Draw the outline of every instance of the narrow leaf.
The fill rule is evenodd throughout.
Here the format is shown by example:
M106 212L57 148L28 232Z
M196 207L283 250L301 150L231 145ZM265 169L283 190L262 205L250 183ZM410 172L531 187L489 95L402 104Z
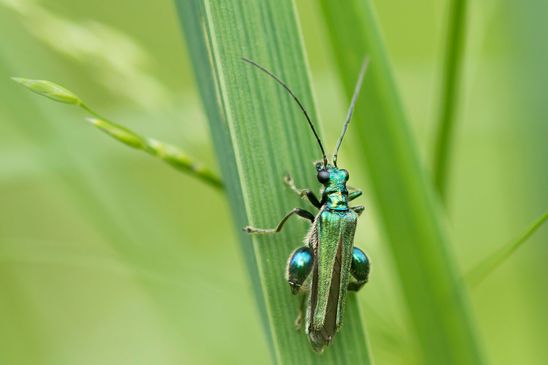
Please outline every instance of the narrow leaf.
M284 214L296 206L312 209L300 200L298 196L283 184L283 176L289 172L300 187L318 188L313 161L322 158L316 141L303 115L294 101L283 88L251 65L242 61L243 56L268 68L285 81L300 99L317 125L317 119L311 94L307 68L293 1L289 0L267 0L247 2L236 0L214 1L190 0L178 0L177 5L202 99L205 107L234 218L235 228L239 233L249 275L256 297L274 362L284 364L370 364L369 351L355 296L349 295L343 328L322 355L314 353L304 333L295 330L294 323L300 299L293 295L284 277L286 261L292 250L302 245L308 224L301 220L290 220L280 234L272 236L250 236L241 230L246 225L269 228L275 226Z
M466 281L472 286L476 286L504 262L520 247L548 220L548 213L545 213L526 229L519 237L507 243L498 251L490 257L486 259L468 273L465 277Z
M462 67L464 59L467 6L468 0L450 0L450 11L448 15L447 30L446 49L444 59L443 73L441 81L442 91L439 102L439 114L437 126L437 134L434 142L433 167L433 177L436 188L442 199L446 198L447 193L448 175L450 171L451 160L450 156L452 147L462 74L463 74Z
M473 325L468 313L468 303L464 286L459 282L453 257L450 252L447 235L443 229L433 190L420 163L415 143L411 136L407 119L402 107L371 1L367 0L348 0L343 7L337 2L329 0L320 1L341 79L349 100L364 56L370 57L370 64L356 109L353 123L349 128L360 141L352 146L361 157L368 172L373 190L371 196L376 202L377 214L383 227L394 260L416 338L421 348L422 358L414 361L423 364L481 364L482 360Z

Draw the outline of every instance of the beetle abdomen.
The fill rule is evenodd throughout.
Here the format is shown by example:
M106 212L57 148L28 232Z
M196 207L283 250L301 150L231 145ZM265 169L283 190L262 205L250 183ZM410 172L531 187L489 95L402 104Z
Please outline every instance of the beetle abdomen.
M312 282L307 330L310 341L315 350L320 352L327 345L331 342L341 324L352 258L352 251L357 215L351 210L341 212L323 209L320 213L318 218L309 237L310 243L314 250L315 263L312 275Z

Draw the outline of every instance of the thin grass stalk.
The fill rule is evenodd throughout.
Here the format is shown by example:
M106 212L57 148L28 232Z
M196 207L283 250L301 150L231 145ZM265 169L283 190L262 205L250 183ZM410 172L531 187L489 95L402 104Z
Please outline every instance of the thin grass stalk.
M479 284L488 276L507 260L545 223L548 219L548 213L544 213L541 217L537 218L521 235L504 245L494 254L483 261L467 274L465 279L471 286L475 286Z
M143 151L162 160L177 170L190 175L211 186L218 189L223 189L223 184L219 177L209 169L186 154L177 147L164 142L142 136L102 116L90 107L80 98L75 94L69 90L55 83L45 80L34 80L22 78L12 77L13 80L39 95L44 96L54 101L77 106L94 116L94 118L87 118L87 121L106 134L132 148Z
M437 133L434 142L433 162L432 173L435 186L442 200L447 200L448 180L451 168L451 155L453 143L455 126L459 101L459 95L462 82L463 68L465 45L465 38L467 14L467 0L451 0L448 18L447 37L445 45L446 48L444 58L443 72L441 80L441 88L442 90L439 102L439 114L437 124Z

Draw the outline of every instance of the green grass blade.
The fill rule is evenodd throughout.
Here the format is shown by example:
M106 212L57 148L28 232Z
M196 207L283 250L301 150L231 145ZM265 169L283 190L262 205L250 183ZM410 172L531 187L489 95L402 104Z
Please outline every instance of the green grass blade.
M448 24L445 57L443 69L442 86L442 92L439 102L439 115L437 127L438 128L434 146L433 163L433 177L435 186L442 199L446 199L447 193L448 175L450 171L450 158L456 114L459 98L459 93L461 84L462 68L464 57L467 3L467 0L452 0L450 3L450 12L448 16Z
M14 77L11 79L38 94L58 102L80 106L83 109L96 117L94 118L88 118L88 121L106 134L128 146L145 152L164 161L178 170L193 176L206 183L218 189L222 189L223 185L220 179L210 170L187 155L178 148L163 142L141 136L134 132L103 117L88 106L77 96L73 93L65 88L55 83L44 80L34 80Z
M250 236L241 231L248 224L261 227L274 226L284 214L295 206L306 206L283 183L283 176L290 172L299 186L317 186L313 161L321 158L318 147L304 117L290 96L278 85L259 71L242 61L243 56L260 63L288 82L310 112L313 120L317 120L309 84L307 67L293 2L289 0L270 0L243 3L237 0L228 0L220 2L178 0L177 4L200 91L210 124L211 131L228 194L236 228L239 232L248 270L259 306L274 362L284 364L370 364L369 350L355 298L351 294L342 331L336 337L333 344L320 355L313 352L304 334L295 330L293 322L297 313L299 298L292 296L284 277L286 261L292 250L301 245L308 224L294 219L276 236Z
M358 101L350 133L357 134L360 143L352 145L362 157L369 174L373 190L372 195L377 204L379 217L389 243L406 301L409 316L414 328L417 341L421 347L422 357L418 362L424 364L481 364L482 360L471 320L468 313L468 303L464 286L458 279L454 261L448 249L448 240L442 226L434 192L425 175L401 105L371 2L360 0L347 1L343 7L335 1L323 0L320 3L344 88L350 98L364 55L370 58L369 69L364 81L363 92Z
M519 237L509 242L493 255L482 262L466 275L466 280L472 287L477 285L505 261L520 247L548 220L548 213L545 213L528 227L526 231L522 233Z

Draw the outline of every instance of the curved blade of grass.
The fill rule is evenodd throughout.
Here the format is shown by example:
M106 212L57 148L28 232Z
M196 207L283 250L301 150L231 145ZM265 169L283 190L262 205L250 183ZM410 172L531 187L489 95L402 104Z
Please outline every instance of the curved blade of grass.
M505 261L535 233L548 219L548 213L545 213L528 227L526 231L524 232L517 238L504 245L500 250L479 264L465 276L466 281L472 286L476 286L477 285Z
M211 171L200 163L196 162L178 148L160 141L140 136L134 132L103 117L88 106L77 96L67 89L53 82L44 80L35 80L13 77L12 79L35 93L47 97L52 100L59 102L78 106L97 118L88 118L88 121L96 127L112 137L130 147L141 150L155 157L159 158L178 170L187 173L216 188L222 189L223 185L220 179Z
M249 236L240 230L246 225L269 227L275 225L286 212L298 205L305 206L283 183L283 176L290 172L299 186L317 186L312 161L321 158L318 147L304 117L290 96L277 84L242 60L242 56L251 59L270 69L289 84L310 112L313 120L317 120L312 99L300 33L292 0L268 0L244 3L237 0L215 2L196 0L178 0L177 4L202 99L204 103L232 210L236 227L239 232L248 270L259 306L274 362L284 364L370 364L369 352L355 297L349 298L342 331L335 338L333 344L320 355L313 352L304 334L295 330L293 323L297 313L299 298L292 296L284 276L286 261L292 250L301 245L308 225L300 220L290 221L280 234L273 236Z
M445 55L442 80L442 92L439 102L439 113L436 138L434 142L433 169L433 178L435 186L442 199L446 199L447 191L447 181L450 168L450 158L456 113L459 99L460 83L462 72L462 67L464 56L467 0L452 0L450 4L450 11L448 15L448 23Z
M481 357L474 330L468 314L468 305L464 286L459 282L454 261L448 249L448 240L441 224L441 220L434 193L419 162L419 158L397 91L371 2L362 0L349 0L342 6L335 1L321 0L321 6L344 88L350 98L363 56L368 56L371 60L369 69L364 81L363 93L358 100L351 132L359 137L359 143L352 145L363 157L371 182L380 217L396 266L406 300L409 313L423 357L418 362L425 364L482 364Z

